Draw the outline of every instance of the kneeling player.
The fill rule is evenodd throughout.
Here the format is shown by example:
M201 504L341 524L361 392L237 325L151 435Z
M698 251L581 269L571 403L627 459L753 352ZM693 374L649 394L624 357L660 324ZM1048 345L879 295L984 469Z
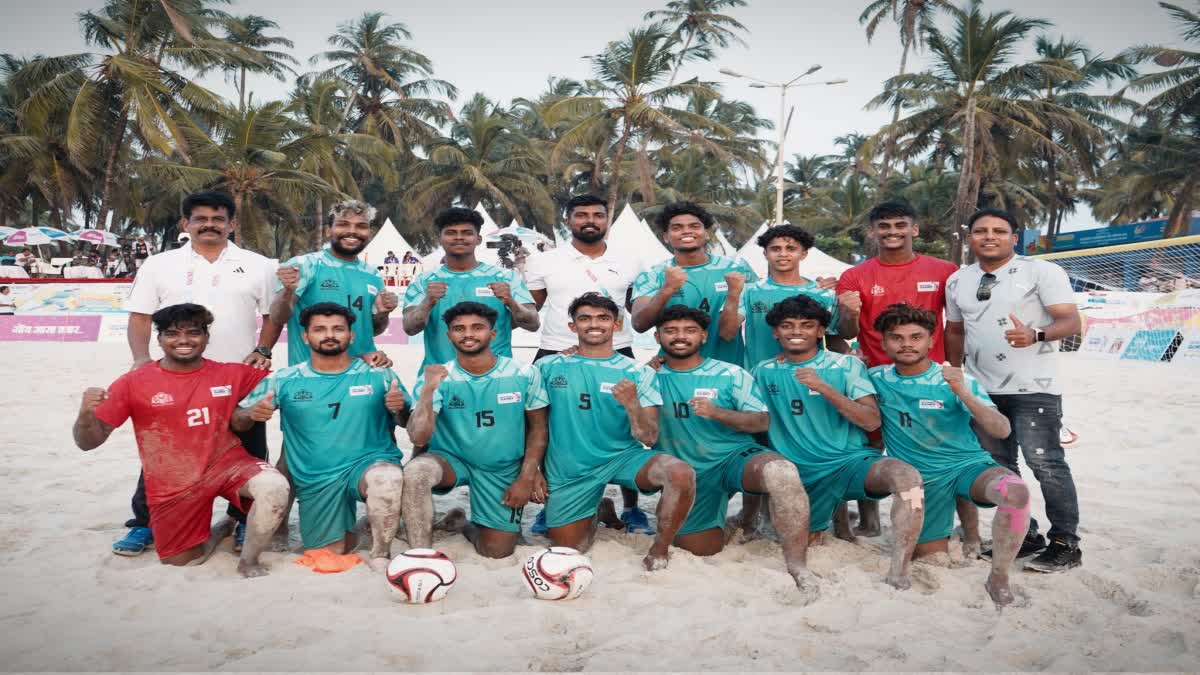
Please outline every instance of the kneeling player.
M797 296L778 303L765 317L784 353L784 360L768 359L754 367L753 376L764 395L771 418L769 433L771 446L797 465L810 503L812 532L828 530L834 511L845 500L879 500L894 494L891 516L895 534L890 569L885 581L900 590L910 587L910 560L922 524L923 504L921 477L914 468L896 459L883 457L868 446L865 433L880 426L880 415L866 369L858 359L819 348L832 314L809 296Z
M945 553L953 524L956 496L968 499L983 507L999 506L992 525L993 547L992 570L985 587L996 604L1002 606L1014 601L1008 585L1008 573L1028 529L1029 493L1026 484L1015 473L997 465L980 445L971 426L972 418L987 435L1001 440L1011 433L1010 423L975 380L956 367L935 365L928 357L937 317L931 312L905 304L892 305L875 319L874 327L883 337L883 347L895 364L873 368L869 371L882 407L884 439L889 452L919 469L925 484L926 513L916 552L917 556Z
M349 356L348 349L353 340L354 315L345 307L335 303L318 303L306 308L300 317L304 338L310 349L310 360L271 373L244 401L234 417L234 428L246 428L256 421L266 421L280 408L282 429L287 443L288 462L300 508L300 528L304 549L327 548L337 553L351 553L357 544L353 533L357 502L365 500L372 537L369 565L379 572L390 562L390 544L399 526L402 488L401 454L393 439L393 427L406 423L408 397L394 372Z
M502 558L511 555L519 538L522 510L528 501L543 502L546 487L540 469L547 442L546 408L548 404L537 368L493 354L490 347L495 335L496 310L480 303L464 302L452 306L442 317L447 326L447 336L457 352L454 362L427 366L416 387L418 397L407 428L414 446L429 445L430 451L412 460L405 469L404 514L409 546L428 549L432 544L432 492L444 494L459 486L470 486L470 522L460 508L449 512L443 522L446 529L461 531L483 557Z
M613 350L612 339L620 321L618 306L607 297L591 291L575 299L569 307L570 329L579 337L578 351L573 355L556 354L537 362L549 401L549 441L545 463L550 495L546 505L549 535L554 544L585 551L592 545L599 507L606 484L613 483L647 493L663 490L657 509L658 525L654 541L642 564L650 571L667 566L669 548L691 508L695 492L695 472L684 462L669 455L644 449L655 444L658 434L658 408L661 404L654 371ZM607 523L620 526L612 502L605 498L598 516Z
M656 378L663 404L660 410L660 429L656 448L686 461L696 472L696 497L690 513L675 540L676 545L698 555L712 555L722 550L725 539L724 526L728 503L734 492L772 496L772 523L780 536L787 568L801 590L813 600L818 590L812 574L805 565L809 524L808 501L795 466L784 457L756 444L750 434L766 432L771 419L750 374L740 367L698 354L707 337L708 313L681 305L667 307L656 320L656 338L663 350L664 360Z
M147 501L151 508L150 524L160 561L172 565L203 564L223 537L232 532L234 521L226 519L210 531L213 501L221 496L243 510L243 500L254 500L247 516L247 533L237 569L248 578L267 574L258 559L283 515L289 492L286 479L268 464L249 456L229 427L238 400L254 389L267 372L244 365L209 361L203 358L213 317L207 309L197 304L180 304L162 308L151 316L164 357L121 376L106 390L99 388L86 389L74 430L75 443L86 452L104 443L114 429L131 417L145 476Z

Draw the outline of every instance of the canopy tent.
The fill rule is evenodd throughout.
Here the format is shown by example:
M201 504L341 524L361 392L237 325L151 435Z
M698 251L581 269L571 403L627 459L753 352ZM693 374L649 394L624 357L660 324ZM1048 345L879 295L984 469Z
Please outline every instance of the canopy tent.
M486 237L499 228L499 227L491 217L481 203L476 206L475 211L481 215L483 219L483 223L481 229L481 233Z
M644 270L670 257L670 253L649 226L638 218L631 208L627 204L612 225L607 237L608 245L625 255L630 256L638 262L640 268Z
M364 262L373 265L383 265L389 251L393 252L398 259L403 261L406 252L415 252L414 248L408 243L398 231L390 219L386 219L382 226L362 253L361 258Z
M737 256L738 251L728 239L719 225L715 229L716 235L709 240L709 253L732 258Z
M74 237L69 233L55 228L43 226L39 227L30 227L17 230L5 237L3 241L6 246L17 248L31 245L35 246L53 243L58 241L67 242L74 241Z
M851 265L830 256L814 246L808 251L808 255L800 265L800 271L802 275L810 279L820 276L840 277ZM746 260L754 271L763 279L767 276L767 264L761 248L755 240L770 226L765 222L747 241L737 253L737 257Z
M83 229L69 233L75 240L89 242L97 246L104 246L119 247L120 243L117 237L114 233L107 230L93 229Z

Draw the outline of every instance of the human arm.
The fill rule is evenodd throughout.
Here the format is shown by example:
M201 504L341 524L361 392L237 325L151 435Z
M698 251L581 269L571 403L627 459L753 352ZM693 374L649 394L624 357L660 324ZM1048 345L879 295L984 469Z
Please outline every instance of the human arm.
M966 407L978 425L987 435L997 439L1007 438L1011 432L1011 423L989 400L985 400L976 394L968 384L961 368L945 364L942 369L943 378L952 391Z
M76 444L82 451L89 451L103 444L108 438L115 427L100 420L95 413L97 408L109 398L109 394L104 388L90 387L83 394L79 412L73 427L73 436Z
M398 426L405 426L410 417L411 411L407 398L403 391L399 387L399 380L392 373L392 379L385 394L384 400L385 406L395 422Z
M492 282L487 285L496 298L503 303L510 313L513 326L533 332L538 330L540 323L540 319L534 302L523 303L521 298L514 297L514 289L512 284L508 282ZM518 294L528 297L529 291L518 281Z
M810 368L797 368L794 378L809 389L821 395L845 417L855 425L868 432L878 429L881 424L881 415L873 393L852 399L838 391L828 383L824 381L816 371Z
M540 310L543 306L548 297L548 292L544 289L530 289L531 296L534 301L535 307Z
M377 336L383 333L388 329L390 322L390 314L399 304L399 299L396 294L386 290L379 293L376 297L373 307L372 322L373 334Z
M727 286L727 294L718 321L718 330L720 338L727 341L732 340L736 337L744 320L741 308L742 297L745 289L745 275L738 273L730 273L725 275Z
M406 295L406 305L402 313L402 323L405 333L410 336L418 334L425 329L434 308L448 290L448 283L436 281L426 282L420 277L410 285Z
M1052 317L1052 322L1040 329L1044 332L1044 341L1053 341L1079 334L1081 330L1081 319L1076 305L1072 304L1047 305L1046 312ZM1014 314L1010 314L1011 328L1005 332L1005 337L1011 346L1019 348L1031 346L1037 343L1037 328L1024 324Z
M438 387L448 374L447 369L441 365L430 365L425 367L424 373L418 385L417 401L407 421L406 428L410 439L414 446L424 446L428 444L434 432L438 413L435 409L435 400Z
M525 452L518 477L507 488L502 499L502 504L515 509L523 508L529 501L541 504L545 499L545 491L544 480L540 481L541 467L548 441L548 407L525 411Z
M663 270L663 277L662 284L654 294L647 294L634 298L631 318L634 330L638 332L644 332L652 328L659 315L671 300L673 295L681 289L687 280L687 271L676 266L670 265ZM644 272L639 278L635 287L644 287L653 272Z
M658 434L658 405L643 405L639 398L638 387L630 380L624 379L614 385L612 395L624 408L630 421L632 436L645 446L652 446L656 443Z
M137 312L130 312L127 325L127 340L133 359L131 370L141 367L152 360L149 351L149 347L151 332L151 315Z
M957 367L961 367L964 359L965 341L965 323L962 321L947 321L944 331L944 343L945 355L949 363Z
M856 291L848 291L837 295L838 310L837 335L845 340L850 340L857 337L859 330L859 320L862 308L861 295Z

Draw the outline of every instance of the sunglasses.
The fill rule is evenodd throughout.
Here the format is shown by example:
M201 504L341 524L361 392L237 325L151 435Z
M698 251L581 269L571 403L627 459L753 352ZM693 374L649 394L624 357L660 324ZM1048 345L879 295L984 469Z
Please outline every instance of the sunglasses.
M989 273L986 273L981 276L979 288L978 286L976 293L976 299L981 302L990 300L993 288L998 282L996 275Z

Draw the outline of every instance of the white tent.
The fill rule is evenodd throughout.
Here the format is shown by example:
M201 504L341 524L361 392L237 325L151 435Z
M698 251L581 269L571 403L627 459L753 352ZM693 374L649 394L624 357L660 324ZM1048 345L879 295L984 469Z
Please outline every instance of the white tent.
M386 219L382 226L363 252L360 258L365 262L372 265L383 265L389 251L393 252L399 260L403 260L406 252L416 251L401 235L390 220Z
M646 269L666 259L671 255L651 228L637 217L632 209L627 204L612 225L607 237L609 246L625 255L633 257L642 269Z
M814 246L808 252L807 256L800 266L800 271L802 275L810 279L820 276L840 277L843 272L852 266L825 253ZM748 240L738 252L736 256L747 261L755 272L762 278L767 277L767 265L762 249L757 243L757 238L769 227L768 223L764 223Z
M709 249L710 253L731 258L737 256L738 251L727 238L722 229L718 225L715 229L716 235L709 240Z
M482 235L486 237L493 233L494 231L499 229L499 227L480 203L477 206L475 210L483 217L483 223L481 229Z

